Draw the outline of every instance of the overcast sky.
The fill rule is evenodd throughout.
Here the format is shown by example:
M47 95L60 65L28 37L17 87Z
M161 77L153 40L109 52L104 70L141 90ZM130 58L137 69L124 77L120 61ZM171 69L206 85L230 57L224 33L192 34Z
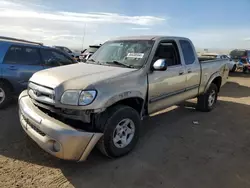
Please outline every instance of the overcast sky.
M250 0L240 0L236 1L222 0L211 0L207 1L203 0L134 0L93 0L89 1L79 0L0 0L0 35L15 37L38 41L42 42L48 45L63 45L75 48L82 48L82 41L85 47L91 44L101 43L109 39L117 36L134 35L168 35L189 37L194 43L196 47L205 48L250 48L250 15L248 15L250 4Z

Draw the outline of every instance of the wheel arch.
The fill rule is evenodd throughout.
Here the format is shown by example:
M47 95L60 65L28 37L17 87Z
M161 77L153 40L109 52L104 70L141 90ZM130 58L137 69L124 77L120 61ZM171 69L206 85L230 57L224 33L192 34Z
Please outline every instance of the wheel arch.
M204 92L205 94L206 92L209 88L212 83L213 83L217 86L218 90L219 93L222 82L222 77L218 71L217 73L213 74L208 81L208 84L207 82Z
M8 85L12 92L14 92L14 88L10 81L6 80L8 79L0 78L0 83L4 83Z
M139 91L127 91L125 92L124 92L114 95L106 100L106 101L103 106L105 106L105 108L109 108L113 106L118 105L120 104L129 106L133 108L141 115L142 115L143 110L142 110L144 106L145 102L145 97L143 93Z
M126 105L134 109L141 115L142 111L143 112L142 108L143 110L144 103L144 99L140 97L130 97L122 99L118 101L117 101L110 106L108 107L111 107L117 105Z
M215 84L217 86L218 90L219 93L222 81L222 77L221 76L217 76L216 79L215 77L211 83Z

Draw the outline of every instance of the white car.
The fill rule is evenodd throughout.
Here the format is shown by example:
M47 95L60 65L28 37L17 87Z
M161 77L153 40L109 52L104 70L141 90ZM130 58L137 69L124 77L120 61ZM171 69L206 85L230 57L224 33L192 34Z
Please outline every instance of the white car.
M230 72L235 72L237 68L237 62L233 61L232 60L229 55L222 54L212 53L204 53L200 56L202 57L206 57L210 58L211 57L213 59L228 59L228 65Z

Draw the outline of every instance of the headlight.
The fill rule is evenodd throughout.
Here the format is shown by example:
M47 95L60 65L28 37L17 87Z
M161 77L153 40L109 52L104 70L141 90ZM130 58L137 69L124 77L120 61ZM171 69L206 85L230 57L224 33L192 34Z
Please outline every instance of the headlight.
M96 96L97 92L94 90L83 91L75 90L69 90L64 92L61 98L61 102L62 104L73 105L77 106L78 105L82 106L84 105L88 105L88 104L92 103Z
M61 103L69 105L78 105L79 95L80 95L80 91L76 90L67 90L69 91L65 91L62 96L61 99Z
M92 103L96 96L96 92L97 93L95 90L91 90L89 91L82 91L79 97L79 103L77 104L82 105L87 105L91 103Z

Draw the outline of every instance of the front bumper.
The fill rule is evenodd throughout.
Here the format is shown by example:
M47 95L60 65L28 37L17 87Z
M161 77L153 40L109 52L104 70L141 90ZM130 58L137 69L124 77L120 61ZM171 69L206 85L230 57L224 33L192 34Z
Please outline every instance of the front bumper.
M49 116L43 112L33 104L27 93L27 91L23 91L19 97L19 116L22 127L27 134L43 149L47 152L54 156L65 160L84 161L88 156L91 151L103 134L99 133L85 132L81 130L77 130L72 127L53 118Z

